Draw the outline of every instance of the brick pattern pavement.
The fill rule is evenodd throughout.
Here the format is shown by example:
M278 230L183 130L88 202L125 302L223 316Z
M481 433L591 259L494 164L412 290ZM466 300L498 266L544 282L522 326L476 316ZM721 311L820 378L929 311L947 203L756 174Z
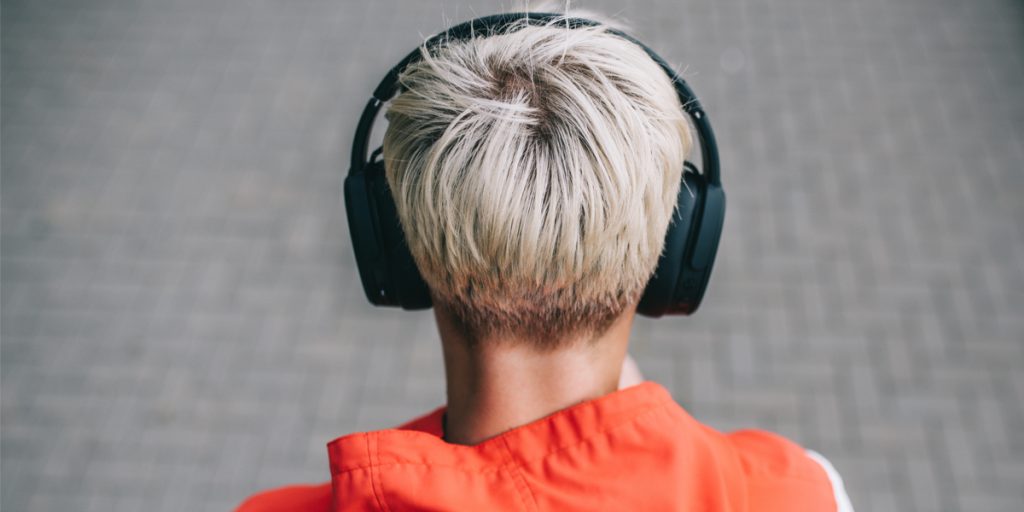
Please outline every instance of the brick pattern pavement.
M98 1L4 2L2 22L2 433L2 510L226 510L257 488L327 478L325 442L344 432L389 426L440 404L443 394L439 352L430 314L370 309L358 285L339 196L355 115L381 72L422 38L453 21L496 10L494 1ZM1020 511L1024 498L1024 94L1024 6L1011 0L891 0L675 1L585 3L630 19L636 34L681 67L705 102L719 133L730 206L716 277L704 307L694 318L639 322L633 351L645 373L666 385L695 416L721 429L758 427L776 430L828 455L843 474L856 507L873 511Z

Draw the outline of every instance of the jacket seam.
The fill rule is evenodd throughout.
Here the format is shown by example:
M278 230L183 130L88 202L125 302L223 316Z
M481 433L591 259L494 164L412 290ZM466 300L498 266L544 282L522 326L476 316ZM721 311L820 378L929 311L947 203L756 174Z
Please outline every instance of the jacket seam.
M378 492L378 486L379 472L375 470L380 468L376 463L377 436L372 436L374 439L374 446L370 444L370 436L366 436L366 447L370 461L369 471L370 470L371 489L378 509L382 511L387 512L388 510L382 496L382 489Z
M516 490L524 504L532 504L532 510L539 510L536 499L523 474L522 469L517 463L509 445L507 437L502 439L508 461L507 465L514 474L516 482ZM526 490L526 495L529 499L528 503L523 496L522 488Z

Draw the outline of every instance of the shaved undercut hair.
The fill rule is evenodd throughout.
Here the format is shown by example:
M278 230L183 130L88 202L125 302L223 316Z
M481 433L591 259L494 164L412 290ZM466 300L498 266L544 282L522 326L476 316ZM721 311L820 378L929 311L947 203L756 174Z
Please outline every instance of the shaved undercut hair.
M389 105L383 151L388 180L409 247L435 302L447 306L466 330L481 341L498 336L524 341L546 350L586 335L599 335L640 296L657 263L679 189L684 160L691 148L691 130L669 77L639 46L609 32L606 26L566 29L564 18L540 25L521 22L497 33L421 49L422 59L400 73L401 92Z

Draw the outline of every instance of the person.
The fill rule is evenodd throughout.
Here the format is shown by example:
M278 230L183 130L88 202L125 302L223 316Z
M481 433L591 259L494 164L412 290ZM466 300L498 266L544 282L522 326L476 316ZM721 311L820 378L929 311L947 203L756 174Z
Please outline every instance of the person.
M376 510L589 510L824 511L851 510L837 474L825 459L775 434L754 430L723 434L694 420L659 384L644 380L627 352L640 296L655 270L680 188L684 161L693 149L693 135L669 75L639 46L599 25L567 29L561 18L542 24L516 23L506 29L421 50L422 58L406 67L398 78L403 90L390 104L383 148L386 177L408 247L428 288L442 345L447 391L447 405L397 428L342 436L328 444L330 483L287 487L257 494L240 505L241 512Z

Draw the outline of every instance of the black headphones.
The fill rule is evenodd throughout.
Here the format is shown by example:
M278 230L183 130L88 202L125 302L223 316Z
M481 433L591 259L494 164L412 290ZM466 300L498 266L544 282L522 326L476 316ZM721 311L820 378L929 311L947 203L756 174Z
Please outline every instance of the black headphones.
M656 270L648 283L638 306L638 312L649 317L659 317L665 314L691 314L699 306L710 277L724 221L725 197L720 178L718 153L712 128L696 96L682 78L656 53L641 42L618 30L608 29L614 34L640 46L671 77L684 111L690 118L699 136L703 173L698 173L692 163L686 161L677 201L677 207L665 237L665 242ZM361 116L354 136L350 169L344 185L344 195L351 237L361 280L367 297L372 304L380 306L398 306L408 310L431 308L429 291L413 260L402 231L393 198L387 185L381 147L368 156L370 131L384 103L399 92L398 76L408 65L422 59L417 47L388 72L374 91ZM555 21L569 29L588 26L598 26L598 22L551 13L509 13L483 17L457 25L428 39L425 45L428 50L446 42L467 40L513 29L515 23L544 24Z

